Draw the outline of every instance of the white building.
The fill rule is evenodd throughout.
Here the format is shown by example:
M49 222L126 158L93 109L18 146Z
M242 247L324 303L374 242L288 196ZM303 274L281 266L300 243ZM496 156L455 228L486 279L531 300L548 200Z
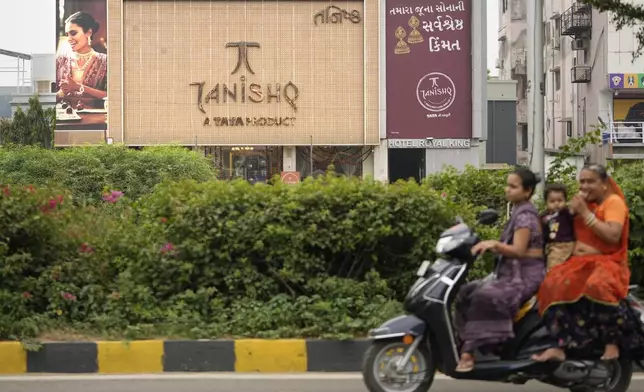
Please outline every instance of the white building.
M644 140L642 136L642 124L644 117L644 57L633 61L633 53L637 48L636 30L628 26L617 32L609 13L601 13L575 0L544 0L544 38L545 136L544 141L546 150L555 151L570 138L580 136L598 126L605 127L605 139L607 143L603 148L588 152L592 161L601 162L607 159L644 159ZM527 38L526 7L527 0L500 0L500 52L498 64L503 67L499 76L519 80L519 98L525 93L525 87L520 84L525 78L516 72L518 60L516 53L524 53ZM525 102L519 102L517 131L528 141L519 147L519 158L529 159L529 143L531 138L527 133L527 127L521 120L526 109ZM632 3L644 4L644 0L636 0Z
M499 55L496 62L496 66L500 80L517 80L516 88L517 104L516 108L517 126L517 163L526 165L529 161L528 147L527 102L527 21L526 0L499 0L499 31L498 35L499 45Z
M0 56L2 56L3 63L9 65L2 68L3 75L8 76L11 81L16 80L11 85L5 86L0 86L0 116L5 117L13 116L19 106L25 110L28 106L29 98L38 95L43 107L53 107L55 104L55 94L51 93L52 88L51 85L56 80L55 69L55 54L36 54L30 55L14 52L4 50L0 50ZM17 62L13 66L13 61ZM15 74L15 79L11 76Z

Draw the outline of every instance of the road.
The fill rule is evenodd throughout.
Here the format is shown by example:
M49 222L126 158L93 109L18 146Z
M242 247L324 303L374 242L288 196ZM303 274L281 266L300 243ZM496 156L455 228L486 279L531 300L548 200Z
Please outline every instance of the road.
M204 374L192 375L186 374L166 375L134 376L43 376L0 377L0 391L5 392L165 392L340 392L367 392L358 374L251 375L227 374ZM495 383L467 382L456 381L439 376L432 387L431 392L508 392L513 391L542 392L565 391L535 382L531 382L523 386L508 385ZM636 375L629 392L644 392L644 376Z

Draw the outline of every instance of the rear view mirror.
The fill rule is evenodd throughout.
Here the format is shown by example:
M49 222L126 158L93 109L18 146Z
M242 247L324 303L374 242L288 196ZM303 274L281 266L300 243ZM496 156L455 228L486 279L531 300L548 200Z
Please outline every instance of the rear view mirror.
M499 214L496 210L492 209L488 209L481 211L478 215L478 220L479 224L490 226L495 224L498 220L499 218Z

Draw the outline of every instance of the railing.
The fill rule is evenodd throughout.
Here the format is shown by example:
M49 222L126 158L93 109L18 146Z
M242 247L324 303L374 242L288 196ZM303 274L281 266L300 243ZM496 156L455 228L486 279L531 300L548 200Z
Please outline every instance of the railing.
M621 121L619 122L612 122L610 129L610 141L614 144L644 144L644 135L643 131L644 127L644 122L625 122Z
M571 7L562 14L561 19L562 30L561 34L576 37L589 32L592 27L592 7L584 4L575 2Z
M591 80L592 71L592 67L588 65L576 65L571 68L571 83L589 83Z

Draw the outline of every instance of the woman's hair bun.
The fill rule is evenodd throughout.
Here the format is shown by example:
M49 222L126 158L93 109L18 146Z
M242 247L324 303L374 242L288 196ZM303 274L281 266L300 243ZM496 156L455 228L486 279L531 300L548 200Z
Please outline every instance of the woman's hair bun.
M540 174L538 173L533 174L535 175L535 180L537 184L541 182L542 182L543 179L542 178Z

